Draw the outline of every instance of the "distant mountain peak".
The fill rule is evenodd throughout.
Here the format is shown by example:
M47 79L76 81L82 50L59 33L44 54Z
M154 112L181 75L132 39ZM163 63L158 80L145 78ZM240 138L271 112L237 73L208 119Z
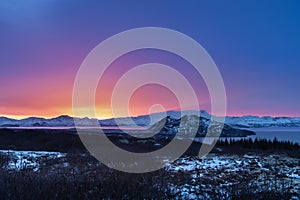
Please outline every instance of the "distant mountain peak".
M52 118L53 119L72 119L74 118L68 115L60 115L60 116Z
M49 119L38 117L31 117L24 119L19 120L15 119L11 119L6 117L0 117L0 126L4 127L5 126L75 126L74 120L76 121L76 125L85 126L98 126L99 124L102 126L150 126L158 122L167 116L169 120L170 119L177 119L181 118L188 120L194 120L191 118L200 116L202 118L211 119L212 116L204 110L196 111L192 110L180 111L173 111L171 110L166 112L154 113L147 115L143 115L135 117L129 117L115 118L100 120L86 117L82 118L74 118L68 115L63 115ZM236 116L232 117L229 116L225 118L225 123L233 127L253 128L254 127L268 127L272 126L277 127L300 127L300 118L284 117L277 117L263 116L265 117L253 116L248 115L240 117Z

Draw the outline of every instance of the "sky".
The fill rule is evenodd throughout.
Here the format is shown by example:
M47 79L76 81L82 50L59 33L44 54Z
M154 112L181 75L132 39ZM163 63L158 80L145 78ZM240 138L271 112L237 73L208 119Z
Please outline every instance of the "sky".
M13 0L0 2L0 116L19 118L30 116L52 117L64 114L72 115L72 96L73 86L77 71L88 53L102 41L115 34L129 29L141 27L162 27L179 31L191 37L203 46L216 63L223 78L227 96L227 115L240 115L300 116L300 95L299 90L300 76L300 2L295 0L287 1L185 1L117 1L35 0L22 1ZM210 101L208 92L202 78L195 75L191 65L174 54L157 50L141 50L123 56L115 61L109 68L103 79L99 83L96 96L96 106L98 118L111 118L110 98L113 85L124 73L135 65L151 62L158 62L169 65L188 77L197 95L201 109L210 110ZM156 85L150 85L138 89L132 97L129 108L131 115L147 114L152 104L162 104L166 110L178 110L178 102L175 96L166 88Z

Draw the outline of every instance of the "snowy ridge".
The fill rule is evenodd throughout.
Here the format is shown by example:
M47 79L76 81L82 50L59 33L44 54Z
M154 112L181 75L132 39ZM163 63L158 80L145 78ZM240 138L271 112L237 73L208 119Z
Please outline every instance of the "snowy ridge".
M210 119L212 116L205 111L193 111L190 110L181 112L179 111L171 111L149 114L151 115L143 115L135 117L128 117L114 118L101 120L90 118L75 118L65 115L49 119L33 117L28 118L20 120L12 119L4 117L0 117L0 127L33 127L37 126L42 127L70 127L75 126L74 120L77 125L84 126L98 126L99 124L102 126L151 126L168 116L174 119L180 119L180 117L185 115L189 116L194 115L198 115L202 118ZM246 128L269 127L300 127L300 118L284 117L276 117L264 116L266 117L250 116L235 117L227 116L225 122L225 123L233 127L240 128Z
M161 120L153 125L148 129L152 132L159 132L162 134L168 134L173 135L171 134L181 133L181 135L187 137L191 136L191 133L196 133L196 136L201 137L209 136L210 137L218 137L219 135L222 137L244 137L255 134L254 132L233 127L225 123L225 124L219 122L212 119L208 119L204 117L200 117L196 115L185 115L178 119L175 119L169 116Z
M252 128L265 127L300 127L300 118L282 117L274 117L266 116L262 117L254 116L244 116L242 117L226 117L226 123L227 123L233 126L246 127Z
M19 120L11 119L3 117L0 117L0 127L71 127L75 126L75 121L74 123L75 120L77 124L81 126L95 126L99 125L99 123L97 119L83 118L75 118L65 115L49 119L33 117L31 117Z

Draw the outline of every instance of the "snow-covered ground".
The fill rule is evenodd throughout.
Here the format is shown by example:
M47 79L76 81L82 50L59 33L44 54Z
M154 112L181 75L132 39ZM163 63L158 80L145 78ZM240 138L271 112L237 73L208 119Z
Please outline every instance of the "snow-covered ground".
M167 171L178 173L188 173L190 176L188 181L186 181L182 184L171 184L170 186L173 192L181 197L192 198L195 196L199 197L197 192L201 191L201 198L205 199L209 197L209 192L205 194L205 191L210 191L213 189L220 192L225 199L229 197L227 195L228 188L234 185L239 185L241 180L246 180L249 178L247 185L254 185L264 189L265 185L273 186L277 185L279 189L285 183L284 187L289 188L295 195L296 200L298 196L300 197L300 160L298 159L280 155L242 155L244 156L236 155L222 155L208 154L207 156L202 158L194 157L188 157L182 158L167 167ZM267 188L271 190L275 188Z
M183 198L192 199L205 199L210 198L213 191L217 191L224 199L230 199L228 195L228 191L233 188L243 190L247 187L251 187L255 186L256 190L268 190L273 191L276 187L288 189L295 195L293 199L299 199L300 195L300 159L290 157L286 155L254 154L237 155L229 154L210 154L202 158L196 157L184 157L179 159L173 163L169 164L165 169L168 174L168 179L169 187L174 195L179 199ZM29 169L38 172L40 168L40 163L47 160L66 157L65 153L56 152L34 151L24 151L0 150L0 154L8 156L7 166L3 166L8 170L16 170ZM59 161L53 170L55 171L70 166L68 162L64 159ZM89 165L93 163L85 163Z
M67 154L58 152L36 151L25 151L5 150L0 150L0 154L5 155L7 155L9 160L6 167L10 170L20 170L29 168L34 170L36 172L39 168L39 164L42 159L53 159L63 157Z

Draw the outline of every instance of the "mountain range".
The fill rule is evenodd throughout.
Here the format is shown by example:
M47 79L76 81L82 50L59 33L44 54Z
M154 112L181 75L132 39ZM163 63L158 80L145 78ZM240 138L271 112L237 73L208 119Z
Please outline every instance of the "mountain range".
M200 117L196 115L185 115L178 119L175 119L169 116L160 120L160 121L151 126L147 131L160 133L153 137L163 137L166 135L174 135L180 133L182 137L190 137L190 133L196 133L196 137L203 137L207 136L212 137L219 137L219 133L221 137L244 137L256 134L252 131L244 129L235 128L230 125L221 123L215 120L211 119L211 120L204 117Z
M103 126L131 126L135 125L142 126L153 126L154 124L167 117L170 119L178 120L181 116L181 113L177 111L168 111L165 113L155 113L148 115L143 115L135 117L128 117L105 119L101 120L90 118L75 118L65 115L49 119L44 118L32 117L27 118L19 120L5 117L0 117L0 127L71 127L75 126L74 120L77 126L89 126L91 127L100 125ZM226 124L236 128L247 128L270 127L300 127L300 118L290 117L274 117L266 116L262 117L256 116L249 116L235 117L229 116L224 119ZM211 115L204 111L200 111L201 119L210 119ZM199 113L196 111L184 111L184 115L198 115Z

